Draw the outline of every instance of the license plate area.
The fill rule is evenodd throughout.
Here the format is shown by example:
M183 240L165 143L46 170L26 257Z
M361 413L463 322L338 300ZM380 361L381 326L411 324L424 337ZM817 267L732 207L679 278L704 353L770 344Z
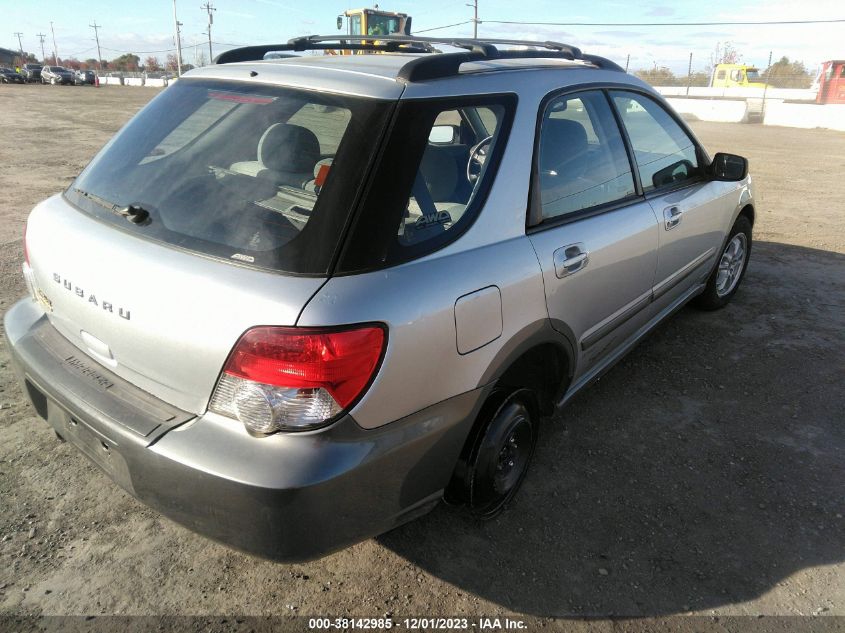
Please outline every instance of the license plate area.
M130 493L134 493L127 463L122 454L119 444L114 440L101 433L79 418L75 416L47 396L47 421L57 434L84 454L119 485Z

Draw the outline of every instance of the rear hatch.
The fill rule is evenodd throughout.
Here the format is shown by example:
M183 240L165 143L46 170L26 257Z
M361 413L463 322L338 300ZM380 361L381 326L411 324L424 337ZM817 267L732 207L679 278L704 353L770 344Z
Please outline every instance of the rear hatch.
M34 283L53 325L80 350L146 391L186 411L202 414L230 349L245 330L258 325L294 325L301 310L325 280L393 102L314 93L282 87L183 79L154 99L99 154L63 195L51 198L35 208L28 221L26 243Z

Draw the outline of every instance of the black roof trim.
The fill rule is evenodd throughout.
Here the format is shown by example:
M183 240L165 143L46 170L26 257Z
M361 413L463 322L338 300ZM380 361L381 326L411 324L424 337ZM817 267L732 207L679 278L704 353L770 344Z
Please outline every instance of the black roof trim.
M333 35L329 36L312 35L294 38L283 44L259 45L233 49L220 54L215 60L216 64L263 60L270 52L321 50L343 50L406 53L437 53L414 59L403 66L397 76L397 80L415 82L457 75L462 64L477 61L501 59L530 59L547 58L585 61L605 70L625 72L619 65L603 57L583 54L579 48L559 42L503 39L449 38L420 37L404 35L379 36L377 40L370 36ZM442 53L437 45L463 48L466 52ZM531 48L519 49L501 49L500 46L523 46Z

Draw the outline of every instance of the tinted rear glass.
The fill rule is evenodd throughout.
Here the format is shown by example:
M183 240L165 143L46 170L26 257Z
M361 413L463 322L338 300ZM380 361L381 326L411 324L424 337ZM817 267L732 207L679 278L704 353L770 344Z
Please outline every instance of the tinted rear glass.
M389 102L311 92L283 87L184 79L164 91L139 113L101 152L66 191L66 197L83 210L124 230L186 249L239 262L297 274L326 274L392 106ZM127 207L133 213L143 210L138 225L125 219Z

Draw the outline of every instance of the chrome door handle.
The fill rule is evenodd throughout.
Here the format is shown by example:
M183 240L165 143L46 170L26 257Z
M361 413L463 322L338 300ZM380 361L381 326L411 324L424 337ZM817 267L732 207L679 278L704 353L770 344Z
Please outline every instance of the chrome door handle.
M553 253L553 258L556 276L560 278L573 274L585 268L589 261L589 253L585 248L584 243L576 243L558 249Z
M683 210L676 206L672 206L664 209L664 218L665 230L671 230L680 224L683 214Z

